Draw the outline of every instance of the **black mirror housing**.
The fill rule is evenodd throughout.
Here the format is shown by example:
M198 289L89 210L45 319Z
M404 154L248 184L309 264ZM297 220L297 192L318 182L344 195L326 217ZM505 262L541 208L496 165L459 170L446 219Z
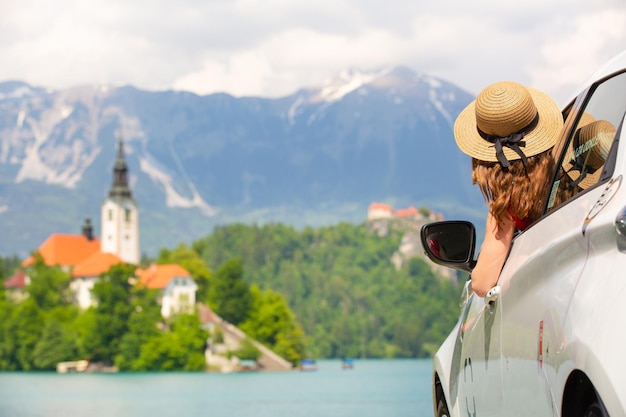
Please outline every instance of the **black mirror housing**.
M451 220L431 223L422 226L420 234L423 247L426 254L431 261L439 265L468 272L471 272L475 265L474 255L476 240L476 232L473 223L466 221Z

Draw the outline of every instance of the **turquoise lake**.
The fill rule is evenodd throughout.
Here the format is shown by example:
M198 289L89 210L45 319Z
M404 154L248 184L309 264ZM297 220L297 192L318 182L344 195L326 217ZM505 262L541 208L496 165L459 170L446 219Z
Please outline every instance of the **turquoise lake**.
M354 370L342 370L340 361L326 360L317 362L318 370L312 371L231 373L227 374L203 373L74 374L38 373L0 373L0 417L163 417L167 416L200 417L374 417L432 417L431 383L432 359L419 360L356 360Z

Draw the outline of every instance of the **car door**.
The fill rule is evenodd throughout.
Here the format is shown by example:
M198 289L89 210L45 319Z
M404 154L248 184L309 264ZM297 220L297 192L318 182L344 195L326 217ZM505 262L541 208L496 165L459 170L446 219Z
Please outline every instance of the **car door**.
M499 332L501 328L498 315L494 314L490 306L484 299L472 294L469 298L462 313L461 322L457 338L454 359L457 363L453 364L457 371L458 391L456 398L457 402L456 406L460 415L472 417L481 416L500 416L503 400L501 385L500 352L500 336Z
M597 182L582 188L578 186L559 201L558 195L563 189L565 167L569 169L572 156L586 152L587 147L575 146L576 131L590 120L606 120L619 127L626 107L626 96L614 91L626 91L626 75L622 73L606 79L581 94L570 111L560 145L555 148L557 153L557 167L547 205L546 215L515 239L498 283L500 295L494 306L494 314L500 315L502 343L501 348L502 387L504 394L503 415L560 415L555 384L559 356L568 345L563 328L572 296L587 261L590 244L584 230L595 210L615 187L611 167L611 155L615 155L617 142L611 140L613 144L597 176ZM589 170L579 167L581 173Z

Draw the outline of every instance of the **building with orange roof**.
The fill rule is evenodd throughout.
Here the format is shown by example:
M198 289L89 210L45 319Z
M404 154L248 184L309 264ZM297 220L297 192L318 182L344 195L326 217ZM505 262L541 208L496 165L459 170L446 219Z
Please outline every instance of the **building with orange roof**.
M421 216L421 214L414 206L410 206L410 207L402 209L398 209L394 212L395 217L410 217Z
M393 217L393 209L390 205L383 203L374 202L369 205L367 219L369 220L389 218Z
M189 313L193 311L195 303L195 296L197 289L197 285L187 270L176 264L168 264L158 265L153 263L147 269L137 269L136 274L140 283L151 289L157 289L162 291L161 302L161 313L163 317L168 317L175 313Z
M74 267L71 272L72 281L70 283L70 288L74 295L74 299L81 309L85 309L94 304L94 300L91 291L101 275L109 270L112 266L124 263L117 255L109 253L96 252Z
M15 302L20 302L26 298L26 294L23 288L31 282L27 274L22 270L17 270L12 276L5 280L3 284L6 291L7 298Z
M39 247L37 251L42 257L46 266L59 266L66 271L68 271L92 255L96 253L100 252L100 241L93 236L90 220L86 219L83 228L83 234L70 234L54 233ZM22 263L23 267L32 266L35 261L32 255Z
M122 263L139 264L139 213L128 183L128 168L124 157L123 144L121 138L118 143L118 154L113 170L113 183L101 208L101 240L95 237L90 219L86 219L82 229L82 234L53 233L37 250L46 266L59 266L71 275L70 287L76 303L84 309L94 304L92 289L102 274L107 272L112 266ZM137 278L147 287L161 290L162 316L167 317L176 312L189 312L194 310L197 286L188 271L178 265L153 265L145 270L137 269ZM19 271L3 284L13 295L26 297L25 286L29 284L28 268L34 265L36 259L32 255L22 263L23 270Z

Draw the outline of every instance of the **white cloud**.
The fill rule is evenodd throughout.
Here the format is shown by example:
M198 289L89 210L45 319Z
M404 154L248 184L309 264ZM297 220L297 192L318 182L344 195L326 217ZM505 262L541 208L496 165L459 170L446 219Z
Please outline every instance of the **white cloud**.
M569 99L570 93L574 93L579 84L622 48L624 48L626 36L626 28L623 23L626 19L626 9L617 9L582 15L570 21L566 36L548 40L541 48L541 59L529 71L532 84L541 89L549 90L558 88L552 93L564 99Z
M282 96L302 87L318 85L347 67L376 68L392 65L407 65L415 70L446 79L475 94L487 84L502 79L512 79L560 95L603 62L626 46L626 4L621 0L599 0L592 2L581 0L528 0L512 6L499 0L439 0L435 2L397 1L393 5L375 0L226 0L134 1L59 0L53 3L40 0L4 0L0 22L0 52L4 63L0 68L0 80L19 79L37 85L54 88L101 83L131 84L148 90L182 89L204 94L221 91L237 95Z

